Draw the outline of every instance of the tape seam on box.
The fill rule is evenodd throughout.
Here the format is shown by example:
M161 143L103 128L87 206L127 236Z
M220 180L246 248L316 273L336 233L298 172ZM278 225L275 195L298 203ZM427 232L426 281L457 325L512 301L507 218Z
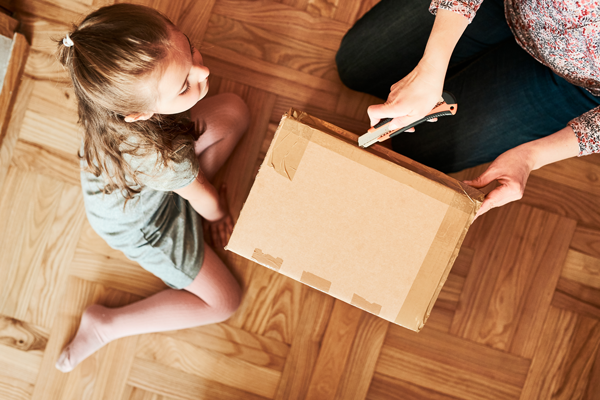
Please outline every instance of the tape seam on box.
M354 293L351 300L351 304L357 307L367 311L378 316L381 311L382 306L378 304L369 302L369 301Z
M278 135L272 149L269 159L269 165L279 174L292 181L313 133L313 129L305 125L296 125L294 129L287 133ZM286 119L279 128L284 124L288 125L293 124L299 124L295 119Z
M331 286L331 282L312 273L303 270L300 281L310 286L327 293L329 292Z
M435 301L451 269L457 254L456 248L464 238L464 232L460 237L450 241L444 236L459 222L464 225L467 219L472 219L472 215L466 214L458 208L450 206L447 211L437 232L432 245L429 249L425 258L394 322L405 327L418 331L422 328L429 315ZM449 260L443 273L439 276L435 271L440 259L445 259ZM424 314L419 314L419 310L426 310ZM465 198L457 193L455 197Z
M283 259L276 257L263 253L261 249L256 248L252 255L252 259L256 260L259 263L276 271L279 271L283 263Z

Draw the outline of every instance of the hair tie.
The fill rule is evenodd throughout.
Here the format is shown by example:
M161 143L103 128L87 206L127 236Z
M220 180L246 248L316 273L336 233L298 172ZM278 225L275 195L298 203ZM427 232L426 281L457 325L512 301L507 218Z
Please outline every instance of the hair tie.
M70 39L68 32L63 40L63 45L65 45L67 47L71 47L75 44L74 43L71 38Z

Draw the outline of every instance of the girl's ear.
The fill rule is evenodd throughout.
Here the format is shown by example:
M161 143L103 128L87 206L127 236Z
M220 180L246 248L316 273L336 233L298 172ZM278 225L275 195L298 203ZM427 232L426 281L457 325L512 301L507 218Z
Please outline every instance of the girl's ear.
M124 117L125 122L134 122L140 120L147 120L152 117L155 113L136 113L134 114L130 114Z

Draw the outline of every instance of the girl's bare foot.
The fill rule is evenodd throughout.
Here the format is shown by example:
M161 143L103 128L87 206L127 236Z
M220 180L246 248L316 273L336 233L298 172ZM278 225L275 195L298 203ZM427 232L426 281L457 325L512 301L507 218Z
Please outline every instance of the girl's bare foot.
M92 305L85 310L82 316L81 323L74 339L63 350L56 364L56 368L63 372L69 372L75 368L79 363L98 350L110 341L102 334L103 328L109 321L108 308L98 305Z

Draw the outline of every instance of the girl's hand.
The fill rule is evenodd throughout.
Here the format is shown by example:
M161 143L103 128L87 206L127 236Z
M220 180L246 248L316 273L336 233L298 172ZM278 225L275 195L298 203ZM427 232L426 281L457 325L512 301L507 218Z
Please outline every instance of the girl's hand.
M224 248L228 242L233 231L233 219L231 215L227 200L227 192L226 185L223 183L219 191L219 199L220 207L224 215L221 219L214 221L203 220L204 224L205 240L209 241L215 248Z
M445 71L433 67L422 61L412 72L391 87L391 91L386 102L382 104L370 106L367 111L371 122L371 126L375 126L382 118L395 118L389 125L390 129L399 129L423 117L432 110L440 98L443 88L443 82ZM412 127L408 132L415 131Z
M530 154L525 146L520 146L507 151L499 156L488 168L484 173L477 178L471 181L463 181L467 184L476 188L483 188L495 180L500 184L486 196L484 201L481 207L477 213L475 219L493 208L502 206L510 202L521 199L523 195L527 180L533 168L534 163L531 159Z

